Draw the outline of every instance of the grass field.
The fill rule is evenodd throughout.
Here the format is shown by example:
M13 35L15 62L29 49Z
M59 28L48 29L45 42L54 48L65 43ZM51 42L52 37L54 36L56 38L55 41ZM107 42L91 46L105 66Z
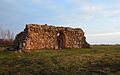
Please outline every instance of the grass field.
M120 75L120 46L118 45L114 45L116 46L91 46L91 48L89 49L72 49L54 50L43 50L35 52L35 51L28 53L18 53L10 52L0 51L0 75Z

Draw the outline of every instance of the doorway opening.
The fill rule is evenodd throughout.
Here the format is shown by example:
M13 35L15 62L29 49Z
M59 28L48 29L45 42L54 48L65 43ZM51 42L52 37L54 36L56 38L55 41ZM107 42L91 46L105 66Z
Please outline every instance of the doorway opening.
M63 47L63 37L62 39L63 36L61 30L59 33L58 31L57 37L57 41L58 49L62 49Z

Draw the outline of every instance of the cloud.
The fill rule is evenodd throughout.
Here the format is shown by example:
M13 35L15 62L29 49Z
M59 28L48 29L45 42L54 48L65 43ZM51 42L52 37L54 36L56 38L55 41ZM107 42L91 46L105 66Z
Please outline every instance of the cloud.
M83 6L82 10L83 8L83 12L88 13L92 13L93 14L99 12L103 10L103 8L99 6L90 5L87 5Z
M92 5L87 5L83 7L83 12L87 14L85 15L89 14L94 16L103 17L115 17L119 15L120 14L120 10L116 8L112 9L113 8L107 8L102 6Z
M76 7L77 9L78 7L77 11L78 9L77 13L79 11L88 16L84 16L86 17L86 18L83 17L83 19L86 19L87 17L90 19L87 20L93 19L95 17L99 18L102 17L106 17L107 18L119 16L120 12L120 11L117 4L117 0L111 0L109 1L114 3L113 4L109 3L111 4L108 4L108 1L97 1L99 2L95 1L97 2L93 2L90 0L70 0L72 3L73 1L73 3ZM118 1L120 2L119 0Z
M87 40L90 42L88 43L95 44L120 44L120 39L119 41L120 36L120 32L112 32L110 33L105 33L97 34L87 35Z
M120 32L113 32L109 33L101 33L89 35L87 36L116 36L114 35L120 36Z

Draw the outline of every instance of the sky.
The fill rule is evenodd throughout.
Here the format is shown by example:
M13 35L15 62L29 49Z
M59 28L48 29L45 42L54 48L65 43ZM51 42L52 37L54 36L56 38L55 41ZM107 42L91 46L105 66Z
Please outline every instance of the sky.
M24 30L26 24L31 24L29 23L36 24L45 24L57 26L62 26L76 28L81 28L84 30L88 43L93 44L120 44L120 0L0 0L0 27L5 28L3 29L8 29L16 35L18 33Z

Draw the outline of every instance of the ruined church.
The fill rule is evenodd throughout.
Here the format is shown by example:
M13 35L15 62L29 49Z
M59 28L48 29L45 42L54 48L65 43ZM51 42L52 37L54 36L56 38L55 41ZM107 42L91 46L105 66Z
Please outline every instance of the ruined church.
M23 31L16 35L14 42L14 46L18 48L21 48L25 50L34 50L38 49L36 50L41 49L57 49L72 48L89 48L90 46L86 41L86 36L85 38L84 33L82 29L80 28L76 28L64 27L60 27L50 26L46 24L45 25L33 24L27 24L24 30L25 31Z

